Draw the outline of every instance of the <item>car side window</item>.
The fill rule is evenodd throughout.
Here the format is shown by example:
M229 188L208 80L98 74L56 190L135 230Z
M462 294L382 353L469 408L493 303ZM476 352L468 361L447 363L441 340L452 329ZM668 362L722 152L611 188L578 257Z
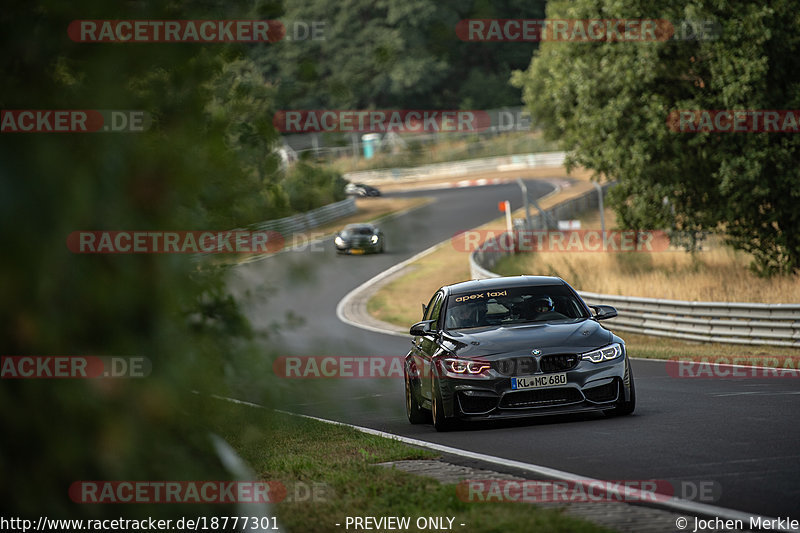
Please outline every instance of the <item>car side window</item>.
M422 320L428 320L431 314L436 300L438 295L438 292L432 296L430 300L423 310Z
M435 320L433 325L434 329L439 329L439 321L440 313L442 305L444 299L443 295L440 291L434 297L428 307L425 319L428 320Z

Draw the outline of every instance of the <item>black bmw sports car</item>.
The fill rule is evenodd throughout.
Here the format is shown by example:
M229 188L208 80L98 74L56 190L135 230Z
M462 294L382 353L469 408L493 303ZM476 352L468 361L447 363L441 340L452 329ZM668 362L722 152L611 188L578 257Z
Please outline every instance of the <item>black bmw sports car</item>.
M385 247L384 236L382 232L377 226L367 223L362 223L358 224L349 224L335 236L334 241L335 246L338 253L361 254L373 252L374 253L379 253L383 252Z
M361 183L348 183L345 188L345 193L349 195L365 197L376 197L381 196L380 190L374 187Z
M405 389L407 415L411 423L423 423L431 417L436 430L448 430L455 422L525 417L601 410L608 414L631 414L635 407L634 380L623 340L601 326L597 321L617 316L612 306L587 306L571 286L558 277L517 276L463 282L440 288L424 308L424 320L411 326L412 348L405 358Z

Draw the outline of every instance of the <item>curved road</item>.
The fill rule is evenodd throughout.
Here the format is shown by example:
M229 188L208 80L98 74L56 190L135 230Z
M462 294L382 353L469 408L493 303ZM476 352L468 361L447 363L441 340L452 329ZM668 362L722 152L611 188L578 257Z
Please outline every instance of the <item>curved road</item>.
M634 360L638 404L635 415L618 419L595 415L544 418L521 422L492 424L450 433L437 433L430 425L412 426L405 419L402 379L270 380L270 386L280 389L281 409L341 421L466 450L549 467L597 479L616 480L657 479L715 487L712 505L773 517L797 516L800 493L800 428L795 411L800 394L799 380L676 379L668 376L664 362ZM352 289L391 266L459 232L498 218L497 202L509 199L515 209L521 205L520 188L513 183L501 185L397 194L436 197L436 202L381 223L387 238L387 254L367 256L336 256L330 240L295 251L289 251L236 269L233 289L256 291L247 309L255 328L267 328L290 313L294 324L269 337L272 355L405 355L411 339L367 331L341 323L335 313L337 302ZM554 189L548 182L531 180L528 184L530 194L540 197Z

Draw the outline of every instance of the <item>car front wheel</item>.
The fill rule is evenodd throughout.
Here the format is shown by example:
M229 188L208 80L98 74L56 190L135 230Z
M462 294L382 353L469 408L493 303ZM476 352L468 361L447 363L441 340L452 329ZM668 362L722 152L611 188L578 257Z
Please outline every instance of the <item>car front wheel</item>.
M451 430L455 425L454 420L446 418L443 406L443 402L440 390L436 382L434 380L432 395L432 416L434 428L438 431L443 432Z
M636 396L634 379L632 371L628 362L626 362L626 376L629 381L630 387L630 400L625 400L623 391L621 391L620 397L615 407L604 412L607 414L613 416L620 416L629 415L634 412L636 404Z
M425 411L420 407L413 390L410 378L406 371L405 382L405 389L406 411L408 419L411 424L420 424L426 422L428 418Z

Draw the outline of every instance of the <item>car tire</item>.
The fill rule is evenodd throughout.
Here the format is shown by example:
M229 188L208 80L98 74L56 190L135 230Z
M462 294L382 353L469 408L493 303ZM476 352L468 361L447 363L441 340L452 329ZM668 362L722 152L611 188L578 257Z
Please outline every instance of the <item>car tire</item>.
M440 432L444 432L452 430L455 426L455 421L445 417L443 405L443 401L439 387L435 380L434 380L433 384L431 413L433 425L436 430Z
M405 382L405 387L406 411L408 419L411 424L419 424L427 422L429 418L429 413L421 408L413 392L411 380L406 371Z
M632 414L634 412L636 404L636 396L634 379L632 370L628 361L626 361L626 376L630 384L630 400L624 400L624 394L620 397L615 407L611 409L604 411L607 414L611 416L623 416Z

